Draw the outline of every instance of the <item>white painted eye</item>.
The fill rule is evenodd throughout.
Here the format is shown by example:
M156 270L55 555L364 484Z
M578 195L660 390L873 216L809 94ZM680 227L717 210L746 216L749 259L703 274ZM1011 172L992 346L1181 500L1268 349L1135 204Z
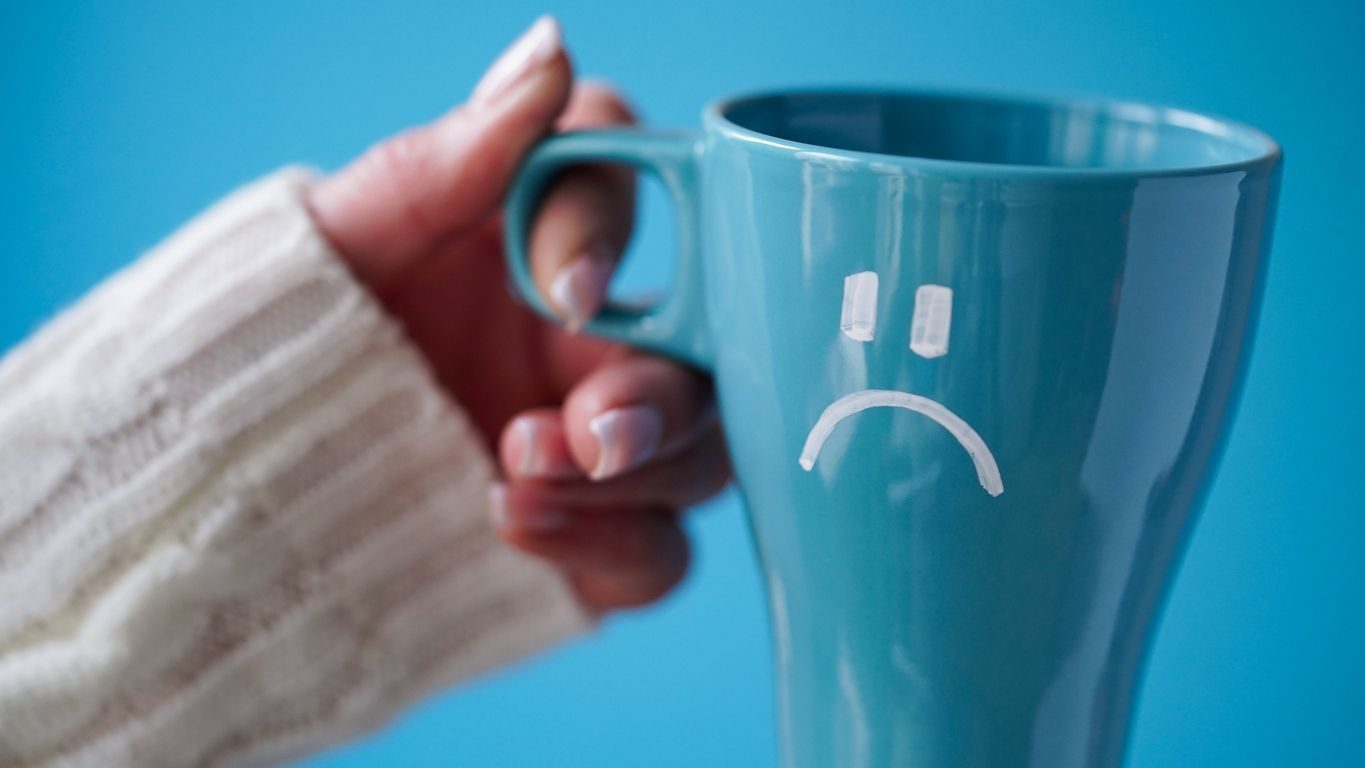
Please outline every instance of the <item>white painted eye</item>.
M878 287L878 278L876 272L865 271L848 275L844 281L844 290L840 324L841 331L852 340L863 342L871 342L875 336Z
M922 357L931 359L943 356L948 351L951 326L952 304L952 290L945 286L930 284L920 285L916 290L909 345L911 350Z

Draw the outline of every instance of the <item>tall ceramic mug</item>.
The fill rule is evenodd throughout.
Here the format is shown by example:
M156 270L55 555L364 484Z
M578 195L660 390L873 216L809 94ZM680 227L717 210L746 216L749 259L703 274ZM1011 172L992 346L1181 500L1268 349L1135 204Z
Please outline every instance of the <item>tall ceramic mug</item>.
M567 164L607 161L632 164L658 174L678 207L679 262L670 296L646 312L608 307L585 330L678 358L714 373L725 432L766 580L775 645L781 751L788 768L1027 766L1113 766L1121 763L1135 690L1158 610L1225 438L1250 346L1269 244L1281 157L1275 142L1255 129L1183 111L1135 104L995 97L943 92L847 90L780 92L722 101L706 110L701 133L589 132L547 139L529 158L507 202L508 257L518 290L543 312L524 256L528 223L547 182Z

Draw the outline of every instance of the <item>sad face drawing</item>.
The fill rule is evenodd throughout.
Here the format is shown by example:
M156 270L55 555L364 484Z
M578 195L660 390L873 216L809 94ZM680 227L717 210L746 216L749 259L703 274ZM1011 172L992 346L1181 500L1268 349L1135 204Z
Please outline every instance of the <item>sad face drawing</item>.
M798 461L803 470L812 471L826 440L844 420L867 409L885 407L902 408L926 416L947 430L959 443L973 462L979 482L988 494L998 497L1004 490L1001 474L989 447L972 427L941 403L927 397L894 390L865 389L846 394L827 406L809 432ZM916 289L909 347L912 352L928 360L948 354L952 312L952 289L941 285L923 284ZM878 279L876 272L863 271L845 277L840 327L844 335L857 342L870 343L876 338Z

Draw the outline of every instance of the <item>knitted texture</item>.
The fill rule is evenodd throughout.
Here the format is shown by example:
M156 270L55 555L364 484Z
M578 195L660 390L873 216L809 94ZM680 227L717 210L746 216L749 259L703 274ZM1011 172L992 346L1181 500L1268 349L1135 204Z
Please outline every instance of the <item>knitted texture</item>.
M584 629L587 621L553 570L500 546L486 521L486 495L495 470L473 428L440 391L415 349L328 248L301 202L308 174L287 170L236 193L102 286L0 362L0 766L232 766L276 763L361 734L422 696Z

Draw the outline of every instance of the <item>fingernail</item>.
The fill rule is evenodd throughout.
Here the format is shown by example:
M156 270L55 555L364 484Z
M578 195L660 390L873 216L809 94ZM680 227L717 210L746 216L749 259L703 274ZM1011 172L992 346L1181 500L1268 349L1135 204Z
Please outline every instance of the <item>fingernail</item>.
M539 421L529 418L520 418L514 422L520 452L516 460L515 474L520 477L547 479L559 479L581 476L581 472L571 458L566 455L557 458L543 442L544 425Z
M520 529L539 531L547 531L565 528L569 523L569 516L563 510L552 507L536 505L519 505L514 514L509 504L507 490L505 484L497 483L489 489L489 517L494 527L500 530Z
M515 426L521 445L521 454L517 463L517 473L524 476L535 474L541 467L543 457L537 457L536 446L536 434L538 428L535 422L529 419L522 419L517 422Z
M598 457L596 465L590 475L595 481L621 474L640 465L652 457L657 450L662 436L662 418L654 408L647 406L633 406L610 409L589 420L588 429L598 442Z
M603 247L596 247L586 250L573 258L554 275L549 288L550 298L563 310L567 327L571 332L581 329L600 309L604 300L613 269L607 249Z
M562 45L559 25L553 17L546 15L539 18L512 44L499 57L486 73L474 90L470 101L481 104L489 104L497 100L530 73L554 57Z
M501 484L495 484L489 489L488 498L488 513L490 521L495 528L500 530L510 528L510 522L508 517L505 486Z

